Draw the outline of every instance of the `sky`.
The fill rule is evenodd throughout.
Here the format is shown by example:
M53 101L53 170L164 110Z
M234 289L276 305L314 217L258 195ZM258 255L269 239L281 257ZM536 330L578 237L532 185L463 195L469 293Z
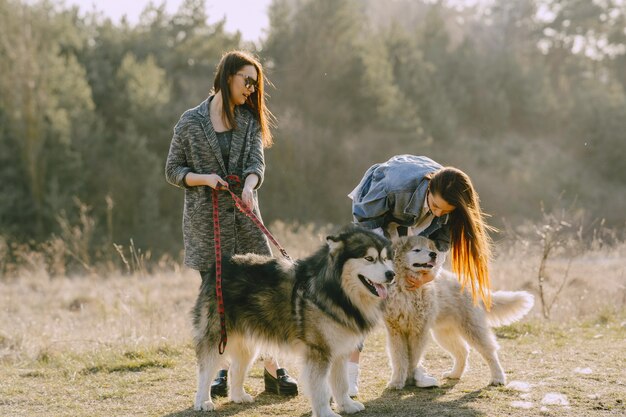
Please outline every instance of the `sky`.
M242 34L243 39L249 41L257 41L264 36L264 31L268 28L269 22L266 11L272 0L205 0L206 10L211 23L226 17L226 30L232 32L239 30ZM101 11L115 22L119 22L122 16L126 15L130 23L136 23L141 13L150 0L66 0L65 5L78 5L82 11L90 11L94 9ZM159 5L165 2L167 11L173 14L184 0L153 0L154 4Z

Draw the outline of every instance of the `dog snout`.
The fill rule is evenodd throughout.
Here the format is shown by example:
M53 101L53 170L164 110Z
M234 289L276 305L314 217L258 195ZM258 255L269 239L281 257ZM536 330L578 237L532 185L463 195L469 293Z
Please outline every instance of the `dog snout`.
M394 278L395 276L395 272L391 270L389 270L385 272L385 277L387 281L387 282L391 282Z
M436 260L437 257L437 253L435 252L430 252L429 255L432 260Z

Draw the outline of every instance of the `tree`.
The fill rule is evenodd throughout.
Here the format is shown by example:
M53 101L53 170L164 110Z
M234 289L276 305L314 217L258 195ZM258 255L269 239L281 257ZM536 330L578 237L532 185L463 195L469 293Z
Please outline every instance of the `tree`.
M65 167L76 156L71 153L72 143L75 139L76 125L80 124L84 115L92 110L91 92L85 78L85 73L73 54L64 52L63 44L77 42L77 33L72 31L72 21L75 15L70 12L55 14L52 5L46 2L38 3L32 6L12 1L2 1L0 5L0 54L3 58L0 63L0 107L5 109L4 116L7 123L7 136L13 139L17 146L21 168L29 194L29 201L24 203L33 205L34 222L24 222L31 225L33 232L41 236L50 227L46 222L46 201L48 197L58 197L52 194L54 184L59 182L51 162L55 159Z

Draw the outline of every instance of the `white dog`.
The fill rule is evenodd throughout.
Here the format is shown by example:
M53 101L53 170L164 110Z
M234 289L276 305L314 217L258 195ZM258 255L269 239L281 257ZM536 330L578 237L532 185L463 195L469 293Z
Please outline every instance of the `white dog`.
M401 390L406 384L414 384L419 387L437 386L437 380L426 373L420 362L431 331L439 345L449 352L455 361L452 369L444 374L445 378L459 379L466 369L469 350L468 344L479 352L490 367L492 385L506 384L506 377L497 354L498 344L490 327L508 324L521 319L534 305L533 295L523 291L512 292L498 291L492 293L492 308L486 312L483 305L474 305L471 296L467 291L462 291L456 275L442 269L444 254L438 251L432 241L422 236L410 236L397 239L394 244L394 268L396 272L396 279L389 289L389 296L386 304L385 321L387 332L387 346L392 369L392 374L388 387ZM410 276L420 279L423 285L416 290L409 290L406 279Z

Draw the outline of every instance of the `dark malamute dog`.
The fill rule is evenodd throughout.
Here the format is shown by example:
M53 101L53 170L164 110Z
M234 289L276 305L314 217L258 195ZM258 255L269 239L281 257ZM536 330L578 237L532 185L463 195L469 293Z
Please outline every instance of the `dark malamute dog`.
M244 391L243 380L260 347L293 351L301 357L303 366L299 378L305 393L311 400L314 417L340 417L329 407L331 392L339 412L354 413L363 410L364 405L349 398L346 365L348 357L362 339L382 318L383 301L387 296L387 285L393 280L392 251L389 241L375 233L351 226L339 234L327 237L327 244L310 257L293 262L255 255L234 256L223 260L223 292L228 340L224 355L230 360L229 379L231 400L235 402L252 402L252 397ZM214 283L204 281L193 312L194 339L198 366L198 389L195 401L195 410L214 410L209 391L211 379L223 361L218 352L220 326Z
M529 312L534 303L533 295L524 291L496 291L491 294L492 302L491 311L486 311L483 305L474 305L470 293L462 289L456 276L450 272L442 269L445 254L438 251L433 241L421 236L411 236L394 240L394 265L397 275L394 283L390 286L384 319L387 330L387 346L392 369L392 375L388 387L401 390L406 384L414 384L419 387L437 386L437 380L426 373L420 362L431 332L440 346L449 352L454 359L453 368L443 376L454 380L460 378L465 370L469 353L468 344L477 350L488 364L491 372L491 385L506 384L506 378L497 354L498 344L490 327L508 324L517 321ZM426 283L414 291L408 290L406 278L410 276Z

